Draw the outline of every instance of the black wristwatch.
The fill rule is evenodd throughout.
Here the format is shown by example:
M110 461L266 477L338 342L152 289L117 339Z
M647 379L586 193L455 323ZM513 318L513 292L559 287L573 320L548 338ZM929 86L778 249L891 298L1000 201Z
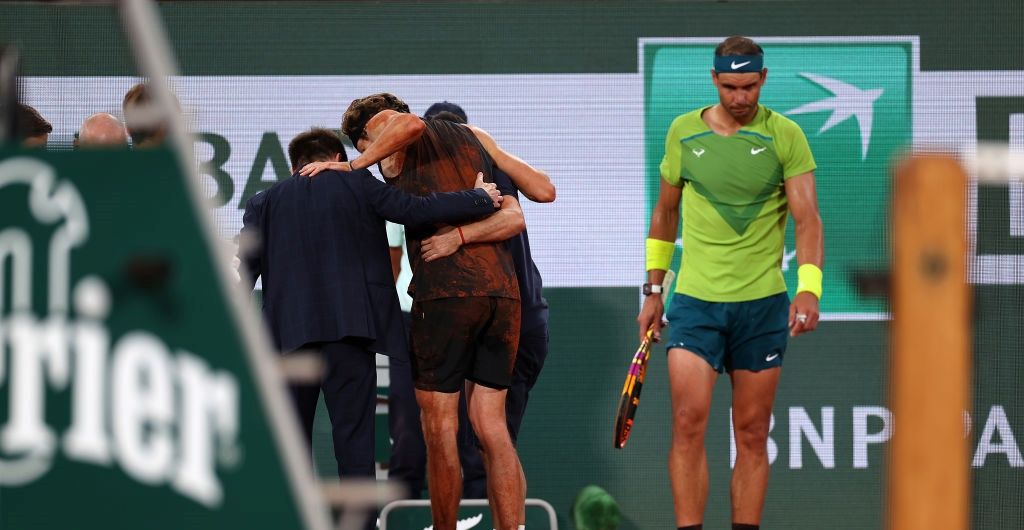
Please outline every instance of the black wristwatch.
M642 295L647 296L654 294L661 294L663 290L663 286L660 284L644 283L642 286Z

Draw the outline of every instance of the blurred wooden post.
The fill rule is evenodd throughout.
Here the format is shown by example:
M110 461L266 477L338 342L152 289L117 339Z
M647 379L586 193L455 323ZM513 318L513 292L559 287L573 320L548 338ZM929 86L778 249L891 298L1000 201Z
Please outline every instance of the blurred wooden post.
M939 155L923 155L906 160L897 169L893 206L892 345L889 397L894 419L894 434L890 444L888 475L888 528L894 530L968 529L970 516L969 451L963 412L969 410L971 369L970 298L967 280L966 200L967 182L965 172L953 158Z

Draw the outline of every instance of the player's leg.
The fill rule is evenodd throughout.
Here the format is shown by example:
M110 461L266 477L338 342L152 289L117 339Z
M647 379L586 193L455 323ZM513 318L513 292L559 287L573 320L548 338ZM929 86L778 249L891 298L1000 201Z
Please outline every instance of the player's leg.
M512 383L506 398L506 415L512 443L516 444L518 432L521 425L528 399L529 392L536 383L548 351L548 329L545 310L543 324L522 333L516 358ZM487 476L484 456L480 449L480 443L474 432L468 414L464 393L459 406L458 452L463 474L463 482L462 497L469 499L491 499L487 486ZM525 489L525 476L523 476L523 486Z
M458 427L458 411L459 395L472 362L475 340L487 322L487 299L471 298L446 298L414 303L412 310L411 340L413 376L417 400L422 412L421 418L427 449L427 479L435 530L455 530L462 483L456 438Z
M457 412L459 393L434 392L416 389L417 400L422 411L422 425L427 448L427 484L430 497L433 525L436 530L455 530L457 521L458 507L461 496L462 481L455 435L458 428Z
M504 409L507 390L491 388L479 384L473 385L469 399L469 413L471 422L483 448L484 462L487 472L487 484L496 530L516 530L520 522L525 497L523 492L524 480L520 463L507 428Z
M758 372L735 370L730 373L733 387L733 424L737 454L731 485L733 519L734 523L759 524L769 477L769 465L767 451L767 440L773 403L781 368L776 367Z
M767 447L772 408L781 371L781 366L787 343L788 298L785 293L753 301L730 304L730 327L728 338L726 365L731 377L733 390L733 428L737 451L737 456L731 486L733 523L759 525L766 492L769 474Z
M476 356L469 378L472 383L468 400L470 421L482 448L487 476L488 493L492 511L498 530L516 530L523 521L525 496L525 477L508 429L506 410L507 389L511 383L520 329L520 307L518 299L487 298L489 320L478 338Z
M463 488L462 493L464 499L484 499L488 497L486 469L479 442L471 424L468 413L467 396L469 392L464 392L460 398L459 407L458 450L462 472ZM467 387L472 384L468 382Z
M677 526L696 525L702 523L708 490L708 470L704 443L713 389L717 376L715 369L702 357L690 351L680 348L671 348L668 354L668 364L672 409L672 438L669 455L669 468Z
M702 523L708 488L708 469L704 443L714 384L722 367L724 352L724 331L726 323L726 312L722 304L703 301L683 294L675 294L667 313L669 323L668 344L668 364L672 409L672 439L669 455L669 468L677 526L683 527Z

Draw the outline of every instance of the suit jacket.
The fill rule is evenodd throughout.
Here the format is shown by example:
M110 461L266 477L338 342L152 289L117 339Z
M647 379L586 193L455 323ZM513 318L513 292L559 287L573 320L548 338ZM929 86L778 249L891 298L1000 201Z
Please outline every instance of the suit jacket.
M408 355L408 344L394 282L384 220L402 224L457 223L494 213L493 203L484 191L478 189L416 197L380 181L365 169L347 173L329 171L311 178L293 176L252 197L246 204L241 237L243 280L251 291L257 277L262 277L264 317L278 351L292 351L311 343L336 341L348 338L363 338L371 350L390 355Z

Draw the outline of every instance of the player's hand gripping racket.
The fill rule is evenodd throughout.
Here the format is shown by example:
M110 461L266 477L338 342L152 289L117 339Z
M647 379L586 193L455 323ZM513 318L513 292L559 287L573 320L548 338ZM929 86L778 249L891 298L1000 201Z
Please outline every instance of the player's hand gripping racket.
M640 394L646 373L647 365L650 355L650 349L653 339L654 327L652 326L645 335L631 361L622 391L615 423L614 447L620 449L624 447L629 438L638 406ZM675 276L675 272L670 270L666 272L662 285L662 300L664 303Z

